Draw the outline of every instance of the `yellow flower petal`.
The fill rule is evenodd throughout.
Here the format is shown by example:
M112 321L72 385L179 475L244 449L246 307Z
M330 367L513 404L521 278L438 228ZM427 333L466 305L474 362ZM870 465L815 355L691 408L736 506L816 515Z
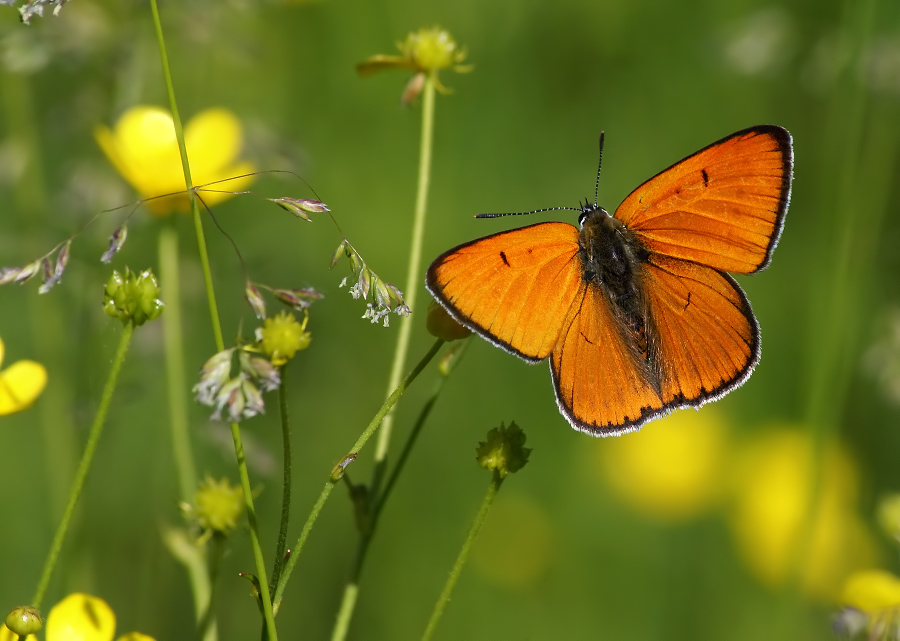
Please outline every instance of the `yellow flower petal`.
M234 114L224 108L210 108L194 116L185 127L185 140L195 185L222 178L222 172L234 162L241 150L243 143L243 137L240 122Z
M99 598L81 593L73 593L61 601L51 610L46 623L46 641L112 641L115 629L115 615L106 602Z
M23 640L7 628L6 624L0 624L0 641L15 641L17 638L20 641L38 641L36 636L32 634L29 635Z
M681 411L644 428L639 432L612 439L604 439L596 443L598 458L597 470L604 475L609 484L626 503L648 516L664 521L677 521L695 517L712 506L720 497L728 447L727 424L714 408L707 408L700 412Z
M116 641L155 641L154 637L137 632L133 632L120 636Z
M15 363L4 371L0 372L0 415L6 415L21 411L31 406L42 392L46 385L47 379L47 372L43 365L33 361L23 360Z
M850 606L870 614L876 614L888 610L900 608L900 579L889 572L881 570L866 570L855 573L849 577L844 586L840 603L845 606Z
M3 360L5 353L5 346L1 338L0 340L0 365L2 365Z
M124 113L115 126L114 133L119 158L124 168L124 176L143 196L154 196L185 189L183 176L172 117L167 111L156 107L138 106L130 109Z
M249 187L255 179L253 174L256 170L256 166L248 162L243 162L227 168L208 180L196 183L200 185L215 181L222 181L197 190L205 203L210 206L231 198L232 194L226 192L240 192ZM187 206L187 200L185 196L185 209ZM234 179L226 179L234 175Z

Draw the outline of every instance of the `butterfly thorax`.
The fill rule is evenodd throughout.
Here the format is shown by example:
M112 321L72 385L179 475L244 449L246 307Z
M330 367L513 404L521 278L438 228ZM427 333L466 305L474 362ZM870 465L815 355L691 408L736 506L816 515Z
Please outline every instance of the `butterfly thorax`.
M606 210L595 205L589 205L582 208L580 219L579 245L583 279L601 286L613 302L629 316L638 312L640 294L638 281L640 266L649 256L649 252L623 223L609 215Z

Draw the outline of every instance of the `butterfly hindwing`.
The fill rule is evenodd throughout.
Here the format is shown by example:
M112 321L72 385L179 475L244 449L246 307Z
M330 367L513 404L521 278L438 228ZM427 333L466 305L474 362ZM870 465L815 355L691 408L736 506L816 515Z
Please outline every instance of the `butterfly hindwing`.
M765 125L743 130L721 140L677 163L635 189L616 210L615 217L626 225L650 251L736 273L752 273L767 265L779 237L789 200L793 158L791 135L781 127Z
M758 361L760 353L759 329L746 297L730 276L705 266L656 255L644 264L642 277L655 351L660 364L662 401L669 407L697 406L720 397L745 381Z
M426 286L435 298L459 321L495 344L531 362L542 360L552 351L579 287L581 273L578 260L578 229L566 223L543 223L496 234L451 249L433 262L427 271Z
M651 370L653 366L628 335L628 331L619 320L602 289L594 283L583 282L550 361L553 382L559 408L574 428L596 435L613 435L635 430L643 423L659 414L664 404L655 387L655 380L659 376Z

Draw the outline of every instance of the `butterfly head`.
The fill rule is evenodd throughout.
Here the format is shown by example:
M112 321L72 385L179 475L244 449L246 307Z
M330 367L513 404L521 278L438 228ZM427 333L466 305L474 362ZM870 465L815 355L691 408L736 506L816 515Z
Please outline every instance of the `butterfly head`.
M609 213L604 208L600 207L595 203L590 203L586 198L584 203L579 206L580 215L579 216L579 227L583 227L589 221L597 218L598 217L610 217Z

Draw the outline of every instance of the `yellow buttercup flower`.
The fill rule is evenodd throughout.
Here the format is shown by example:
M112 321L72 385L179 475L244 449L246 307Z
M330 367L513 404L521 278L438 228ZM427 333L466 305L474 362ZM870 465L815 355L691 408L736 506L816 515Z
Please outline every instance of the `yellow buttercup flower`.
M0 372L0 416L15 413L29 408L45 388L47 381L47 372L42 364L28 360L21 360ZM0 365L2 365L5 347L0 339Z
M73 593L66 597L51 609L46 621L46 641L78 640L89 641L112 641L115 630L116 620L113 611L105 601L97 597L82 593Z
M657 520L673 522L695 517L713 506L721 497L728 445L728 429L723 417L714 408L707 408L700 412L680 411L636 433L598 441L595 445L596 456L589 464L602 476L621 499L637 511Z
M102 125L94 130L97 142L116 169L145 199L185 191L185 184L172 116L167 110L150 106L135 106L124 112L112 130ZM253 180L253 176L244 176L256 170L253 164L237 160L243 143L242 127L236 116L225 108L212 108L199 113L187 123L184 129L185 139L193 184L202 185L238 176L243 177L212 185L208 189L238 191L247 187ZM151 200L145 204L152 213L162 216L177 211L188 212L189 200L185 193ZM208 206L227 199L231 194L200 189L200 194Z
M826 444L821 456L820 483L816 504L811 507L813 442L808 430L778 429L763 434L747 444L734 463L734 506L730 521L740 554L751 573L764 583L774 587L783 585L796 574L804 593L822 599L834 599L847 574L873 562L874 546L871 537L856 512L857 496L857 473L848 455L834 443Z

